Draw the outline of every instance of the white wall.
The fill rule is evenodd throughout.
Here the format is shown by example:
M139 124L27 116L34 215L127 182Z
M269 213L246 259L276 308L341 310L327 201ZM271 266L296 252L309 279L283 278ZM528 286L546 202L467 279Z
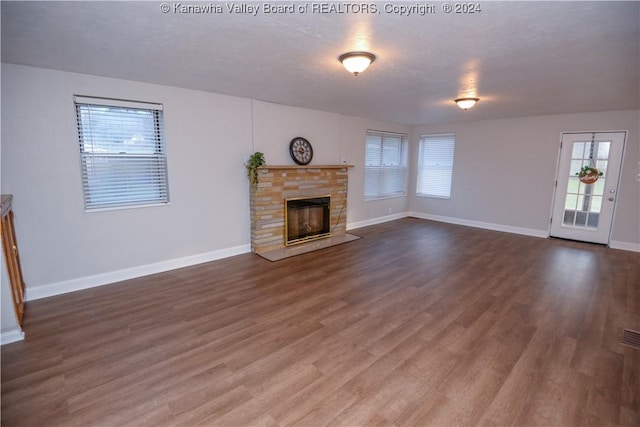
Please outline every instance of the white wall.
M28 300L250 251L249 187L242 161L255 150L263 151L269 164L294 164L288 153L288 142L295 136L304 136L313 144L315 164L337 164L344 160L357 166L350 171L348 222L370 220L390 210L406 211L407 197L376 203L376 209L369 209L362 199L365 132L367 128L409 132L409 127L198 91L2 63L2 193L14 193L16 232L20 247ZM80 165L73 100L73 94L163 103L164 111L171 204L166 206L85 213L80 176Z
M544 116L422 126L413 128L414 150L416 155L418 135L427 133L456 132L455 158L451 200L415 197L415 169L412 175L409 205L411 211L426 215L509 227L541 235L548 235L549 224L556 174L560 139L562 131L597 131L624 130L628 131L620 186L611 242L630 249L638 248L640 244L640 183L636 179L640 157L640 112L636 110L624 111Z
M250 251L249 187L242 161L255 150L264 152L269 164L294 164L287 153L290 139L302 135L314 145L314 164L348 163L356 166L349 171L347 227L355 227L402 216L407 212L492 224L545 234L548 227L561 131L629 130L613 239L636 247L640 242L639 184L635 179L637 163L640 159L638 111L628 111L536 117L414 127L198 91L2 63L2 182L1 193L13 193L16 228L29 300ZM73 94L157 102L164 104L171 204L167 206L85 213L83 206L79 157L73 101ZM419 133L456 131L457 141L452 200L415 198L415 168L411 168L409 196L369 202L363 202L365 135L367 129L413 134L409 149L415 154ZM523 177L524 170L531 171L534 177Z
M2 81L2 193L14 193L14 210L27 290L51 284L246 244L249 236L249 220L239 213L248 210L248 195L244 188L243 156L250 151L249 102L243 99L167 87L3 64ZM74 94L149 101L164 104L171 204L167 206L85 213L80 177L80 166L73 100Z
M256 151L263 151L268 164L295 164L290 158L288 150L289 143L295 136L302 136L309 140L314 150L312 164L340 164L344 163L355 166L349 172L348 210L347 215L348 227L378 222L384 217L390 214L404 214L408 207L408 196L364 202L364 173L365 138L367 129L410 134L411 126L356 117L299 108L257 101L253 101L254 123L254 145Z
M408 208L408 196L388 198L364 202L364 170L366 129L410 134L411 128L407 126L385 122L378 122L368 119L344 116L341 127L341 137L344 142L341 154L349 164L356 165L349 175L349 195L348 202L349 210L347 220L347 229L379 222L386 219L393 219L399 215L404 216Z

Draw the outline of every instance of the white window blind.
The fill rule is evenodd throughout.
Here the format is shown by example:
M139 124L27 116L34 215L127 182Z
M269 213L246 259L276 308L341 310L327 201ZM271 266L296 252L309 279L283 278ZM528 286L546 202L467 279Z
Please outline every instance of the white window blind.
M82 171L82 179L85 207L88 210L162 203L168 203L167 168L162 105L136 102L75 96L75 101Z
M385 197L400 196L406 194L407 172L407 135L368 130L366 136L365 171L365 200L370 200Z
M420 136L417 180L416 193L419 195L441 198L450 198L454 157L455 139L455 134L451 133L439 134L424 135Z

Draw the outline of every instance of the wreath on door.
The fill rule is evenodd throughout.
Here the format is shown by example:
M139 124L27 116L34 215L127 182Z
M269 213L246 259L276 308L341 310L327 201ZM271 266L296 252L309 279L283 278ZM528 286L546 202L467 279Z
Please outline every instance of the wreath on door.
M600 171L596 168L585 165L585 166L580 169L576 174L581 182L587 184L592 184L596 182L599 178L599 177L603 176L603 172Z

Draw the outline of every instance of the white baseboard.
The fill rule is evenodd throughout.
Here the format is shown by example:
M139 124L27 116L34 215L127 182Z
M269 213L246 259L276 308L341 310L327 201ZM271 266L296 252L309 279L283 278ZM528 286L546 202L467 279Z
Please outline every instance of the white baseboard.
M158 273L212 261L237 255L250 252L251 248L251 244L247 244L238 246L185 257L144 265L126 269L68 280L31 288L27 288L25 295L25 300L30 301L84 289L91 288Z
M190 266L251 252L251 244L247 244L234 247L156 263L110 272L58 282L27 289L25 295L25 300L30 301L63 294L79 290L92 288L122 281ZM378 224L407 217L411 217L505 232L544 238L548 238L548 232L544 230L530 229L449 217L427 214L412 211L394 214L376 218L347 224L347 230ZM611 241L610 248L636 252L640 252L640 244L618 241ZM1 334L1 344L24 340L24 333L19 330L6 332Z
M24 340L24 333L21 329L9 330L11 331L2 332L0 335L0 345L3 345Z
M640 252L640 244L628 242L618 241L611 241L609 245L609 248L635 252Z
M347 230L350 230L362 227L378 224L398 219L404 218L408 216L406 212L402 212L404 213L399 213L376 218L367 220L350 223L346 225Z
M547 238L549 236L547 230L542 230L518 227L504 225L457 218L414 212L412 211L407 213L407 216L412 217L460 225L491 230L543 238Z

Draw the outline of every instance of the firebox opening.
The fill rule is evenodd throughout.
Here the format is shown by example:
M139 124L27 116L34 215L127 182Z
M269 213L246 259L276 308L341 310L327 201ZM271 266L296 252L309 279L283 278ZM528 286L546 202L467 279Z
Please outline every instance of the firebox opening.
M330 236L330 196L320 196L322 197L304 198L297 198L285 199L285 245L287 246L312 240Z

